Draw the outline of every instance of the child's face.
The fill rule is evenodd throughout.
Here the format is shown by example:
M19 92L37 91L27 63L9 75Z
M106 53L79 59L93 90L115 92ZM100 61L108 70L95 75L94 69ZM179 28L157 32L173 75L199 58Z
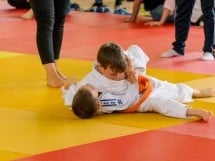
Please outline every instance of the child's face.
M94 86L90 84L85 84L87 85L84 85L80 88L83 88L89 91L90 91L90 93L94 96L92 97L98 98L98 94L99 92Z
M94 86L90 84L85 84L87 85L84 85L80 88L84 88L84 89L89 91L92 95L94 98L98 100L98 104L97 107L98 105L97 114L103 113L100 111L102 111L101 108L102 108L101 104L99 100L99 93L100 93Z
M99 69L100 73L109 79L116 80L118 81L121 80L125 79L125 75L123 71L123 73L119 73L112 70L109 66L105 69L100 65L99 64Z

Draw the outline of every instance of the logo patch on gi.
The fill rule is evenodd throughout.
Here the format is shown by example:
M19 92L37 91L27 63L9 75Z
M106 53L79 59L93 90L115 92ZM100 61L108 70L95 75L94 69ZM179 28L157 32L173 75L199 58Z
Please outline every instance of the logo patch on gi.
M103 106L107 107L108 106L117 106L122 104L122 100L120 99L102 99L104 100L100 100L102 105Z

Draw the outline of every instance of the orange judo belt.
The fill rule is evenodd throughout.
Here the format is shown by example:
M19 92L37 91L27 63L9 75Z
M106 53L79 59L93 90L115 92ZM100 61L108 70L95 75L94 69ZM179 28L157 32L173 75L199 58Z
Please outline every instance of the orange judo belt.
M138 76L138 81L139 93L142 94L140 98L135 105L131 106L127 109L122 111L122 112L127 113L129 113L137 111L140 106L150 94L152 90L152 85L148 78L145 77L141 75Z

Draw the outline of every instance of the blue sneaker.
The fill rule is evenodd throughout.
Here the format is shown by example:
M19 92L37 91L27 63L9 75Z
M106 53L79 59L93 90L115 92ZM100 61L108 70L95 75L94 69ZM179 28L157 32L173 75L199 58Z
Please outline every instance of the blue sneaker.
M125 15L131 15L131 13L130 13L124 8L116 8L114 12L113 11L114 14Z
M110 12L110 8L107 6L103 5L103 3L99 3L95 2L91 7L90 9L84 11L90 12L105 13L106 13Z
M106 13L110 12L110 8L106 6L94 6L94 7L90 9L90 12L105 13Z

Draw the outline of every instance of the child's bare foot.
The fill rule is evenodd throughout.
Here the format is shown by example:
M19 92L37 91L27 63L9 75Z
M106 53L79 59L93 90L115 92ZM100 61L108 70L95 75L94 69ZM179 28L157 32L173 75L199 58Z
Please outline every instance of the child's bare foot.
M207 89L203 89L194 91L193 96L194 98L198 98L211 97L215 96L215 89L213 88L205 88Z
M202 119L206 122L208 122L213 115L214 114L210 111L203 110L199 109L188 109L187 112L187 116L196 116Z
M33 10L31 9L29 10L24 14L20 17L25 20L32 19L34 16Z
M210 111L206 111L202 112L202 119L207 122L208 122L213 115L214 114Z

